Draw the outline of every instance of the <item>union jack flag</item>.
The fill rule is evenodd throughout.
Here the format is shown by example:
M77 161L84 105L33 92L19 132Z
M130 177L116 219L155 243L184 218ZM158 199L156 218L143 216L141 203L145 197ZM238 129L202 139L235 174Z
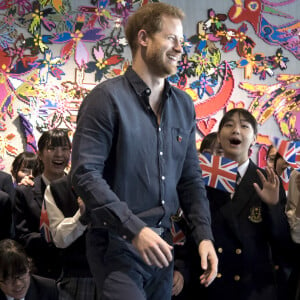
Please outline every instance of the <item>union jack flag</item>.
M297 170L300 170L300 141L296 141L294 142L295 148L295 152L294 161L289 161L290 166Z
M202 176L206 185L221 190L232 193L234 192L236 184L236 179L238 164L238 162L229 159L224 157L220 156L211 155L207 153L199 155L200 165L202 172Z
M174 246L175 245L184 245L186 239L185 236L184 230L187 225L186 225L182 210L180 208L175 215L171 217L171 232Z
M283 186L286 193L287 195L288 191L289 183L290 176L292 172L293 168L289 167L287 167L284 171L280 177L281 177Z
M46 242L50 243L53 241L52 236L50 230L49 220L46 208L46 205L45 200L43 200L42 205L40 220L40 231L42 236L46 241Z
M287 140L283 140L283 139L277 137L273 137L273 144L277 150L278 153L289 163L293 163L295 162L296 152L296 146L295 142Z

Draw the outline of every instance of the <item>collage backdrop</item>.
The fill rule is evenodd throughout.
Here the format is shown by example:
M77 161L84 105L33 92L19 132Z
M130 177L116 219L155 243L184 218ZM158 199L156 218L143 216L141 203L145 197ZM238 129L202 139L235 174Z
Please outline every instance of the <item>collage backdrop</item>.
M71 140L76 126L76 116L82 100L96 84L123 73L131 62L130 52L124 34L123 26L130 14L140 6L147 4L151 0L112 0L100 1L42 0L38 1L22 0L1 0L0 5L0 169L10 172L11 163L16 155L24 150L36 152L38 139L43 131L56 127L69 129ZM195 106L197 121L197 146L199 146L203 137L210 132L217 130L218 123L225 111L235 107L243 107L252 112L259 124L259 132L257 143L252 150L252 158L263 167L265 153L274 136L286 140L298 140L300 133L300 74L299 70L300 48L300 23L299 0L270 1L266 0L174 0L162 1L175 5L183 9L186 15L184 26L185 39L183 47L184 51L179 65L177 74L168 78L170 82L190 95Z

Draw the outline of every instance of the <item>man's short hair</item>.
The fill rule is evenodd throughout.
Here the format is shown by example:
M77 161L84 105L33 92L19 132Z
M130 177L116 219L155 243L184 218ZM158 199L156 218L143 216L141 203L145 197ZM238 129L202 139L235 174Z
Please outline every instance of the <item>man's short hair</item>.
M128 18L125 28L125 34L133 55L135 54L138 47L137 40L137 35L140 30L144 29L150 36L157 32L161 31L162 16L166 16L173 17L178 19L183 20L185 16L184 12L179 8L165 3L157 2L155 3L150 3L141 7Z

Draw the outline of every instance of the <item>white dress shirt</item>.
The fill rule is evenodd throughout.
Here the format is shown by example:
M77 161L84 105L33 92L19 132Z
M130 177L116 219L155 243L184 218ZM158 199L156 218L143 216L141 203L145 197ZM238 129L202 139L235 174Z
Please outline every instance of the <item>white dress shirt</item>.
M44 198L46 205L47 212L49 220L50 229L53 239L54 244L59 248L66 248L71 244L79 237L83 234L87 226L82 224L79 220L81 215L79 208L73 217L66 218L63 214L61 210L57 207L50 189L50 186L48 185L45 191Z

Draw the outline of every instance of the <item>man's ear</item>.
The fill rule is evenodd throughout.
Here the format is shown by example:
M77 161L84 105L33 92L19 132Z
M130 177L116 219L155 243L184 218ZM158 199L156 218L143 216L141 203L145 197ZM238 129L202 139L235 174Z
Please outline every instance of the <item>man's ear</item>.
M137 38L138 36L138 43L142 46L147 46L148 42L148 35L146 31L147 30L141 29L138 33Z

